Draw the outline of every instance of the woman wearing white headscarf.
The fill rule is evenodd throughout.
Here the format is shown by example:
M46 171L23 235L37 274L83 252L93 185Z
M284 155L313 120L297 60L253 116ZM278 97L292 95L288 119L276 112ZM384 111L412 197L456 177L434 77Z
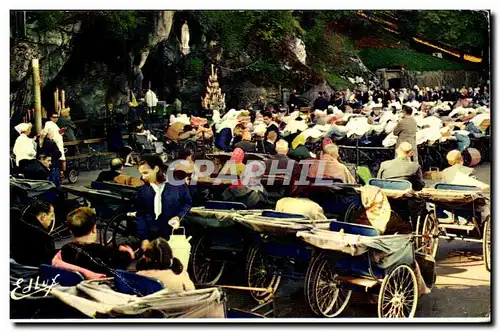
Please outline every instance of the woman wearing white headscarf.
M50 119L45 124L44 129L56 144L58 148L61 153L61 157L59 158L60 168L61 172L66 170L66 161L64 149L64 145L63 138L60 132L60 129L57 124L58 117L57 113L53 113Z
M32 127L32 123L21 123L14 128L20 135L16 140L14 145L13 152L16 158L16 165L20 168L21 172L26 168L29 163L34 162L36 157L36 144L34 140L28 137L31 131Z

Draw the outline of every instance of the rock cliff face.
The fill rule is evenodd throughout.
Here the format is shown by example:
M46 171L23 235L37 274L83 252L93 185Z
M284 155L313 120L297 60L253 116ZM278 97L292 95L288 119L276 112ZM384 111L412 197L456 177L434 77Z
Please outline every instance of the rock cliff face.
M84 19L44 32L38 32L35 25L27 25L27 34L23 39L11 38L10 77L11 115L18 114L16 121L21 118L24 110L33 107L33 88L31 68L31 59L39 58L42 89L42 106L50 113L53 108L53 91L57 88L66 90L67 106L71 106L71 115L73 119L92 118L101 118L112 110L127 111L131 90L137 91L141 87L148 88L149 84L160 99L172 104L176 98L181 100L184 112L197 112L201 107L200 99L205 89L204 83L208 77L211 63L219 67L221 90L226 94L226 108L245 108L254 103L261 94L270 103L281 103L281 88L291 88L288 83L281 84L281 79L267 80L255 79L248 72L258 73L254 66L260 61L243 52L233 57L227 55L220 43L205 35L197 22L189 22L190 32L190 53L184 56L179 48L181 29L185 17L171 11L158 11L149 23L150 31L145 43L138 47L135 37L111 38ZM293 55L290 59L283 59L282 72L276 75L287 75L299 91L307 91L305 96L313 102L319 90L331 93L331 86L321 80L315 79L309 66L305 44L300 37L287 38L289 50ZM370 75L362 64L353 60L353 68L363 74Z
M71 55L73 47L73 37L80 32L81 22L76 23L62 27L56 31L50 31L42 33L37 33L34 26L28 26L26 38L22 40L11 40L10 55L10 59L11 107L17 108L32 103L33 99L32 87L33 89L31 70L31 60L35 58L39 59L42 88L55 78Z

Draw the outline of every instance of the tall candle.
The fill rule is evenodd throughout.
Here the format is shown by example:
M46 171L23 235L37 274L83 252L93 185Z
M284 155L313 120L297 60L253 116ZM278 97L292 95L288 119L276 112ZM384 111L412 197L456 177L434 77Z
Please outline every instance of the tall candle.
M61 90L61 103L63 110L65 107L65 90Z
M58 90L57 87L54 93L54 109L56 113L58 110L58 98L59 92L58 94Z

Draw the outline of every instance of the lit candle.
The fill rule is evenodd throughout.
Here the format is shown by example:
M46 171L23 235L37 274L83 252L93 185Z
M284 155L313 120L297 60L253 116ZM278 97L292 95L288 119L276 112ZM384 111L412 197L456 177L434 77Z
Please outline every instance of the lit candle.
M57 88L56 89L54 93L54 108L55 112L58 112L58 97L59 93L57 92L59 92Z
M62 108L65 108L65 91L63 90L61 90L61 100Z

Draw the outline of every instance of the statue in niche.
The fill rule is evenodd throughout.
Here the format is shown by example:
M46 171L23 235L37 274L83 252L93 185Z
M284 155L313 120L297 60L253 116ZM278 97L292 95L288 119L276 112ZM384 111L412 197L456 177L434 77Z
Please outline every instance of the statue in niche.
M182 27L181 34L181 52L184 56L190 53L189 40L190 39L189 28L186 20Z

